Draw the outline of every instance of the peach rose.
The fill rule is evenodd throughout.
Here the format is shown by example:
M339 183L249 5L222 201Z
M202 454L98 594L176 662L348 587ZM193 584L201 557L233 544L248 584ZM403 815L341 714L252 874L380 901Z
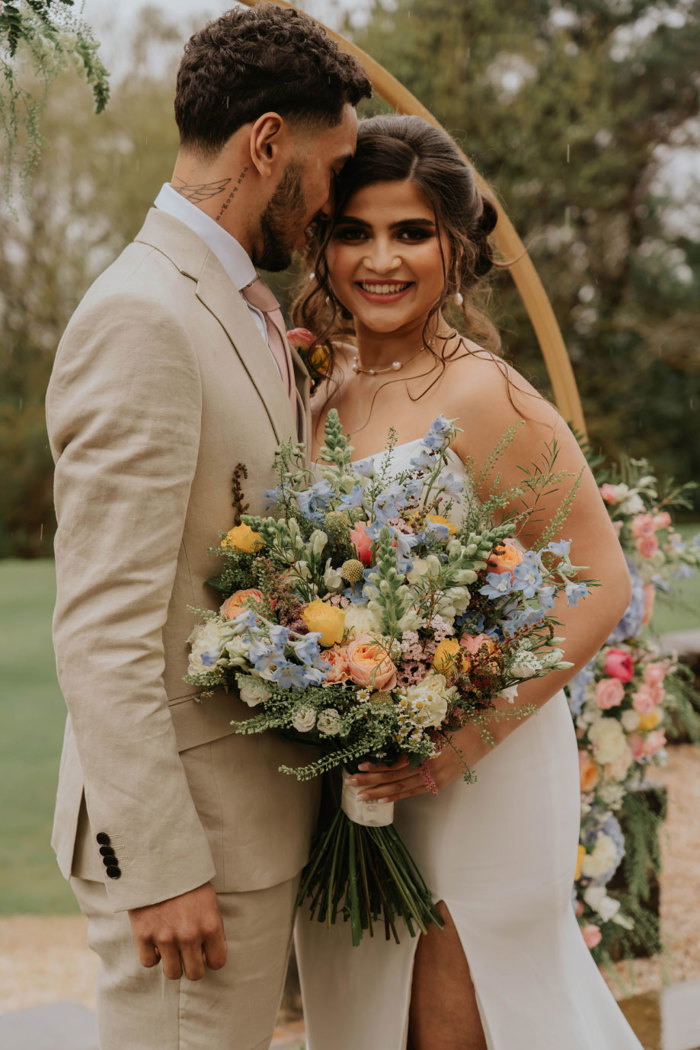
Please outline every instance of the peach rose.
M642 716L648 715L656 708L657 704L653 690L647 686L643 685L633 694L632 704L634 709Z
M633 662L631 656L627 651L617 648L610 648L607 652L605 662L605 673L610 677L619 679L622 682L629 682L634 676Z
M598 780L598 774L596 766L588 752L579 750L578 754L580 781L580 790L584 793L590 792L595 786Z
M367 526L365 522L358 522L351 531L350 535L352 543L357 552L358 559L366 566L371 565L371 558L372 540L367 531Z
M670 527L672 521L671 516L667 511L663 511L656 514L653 518L655 529L662 529Z
M495 644L491 638L484 634L472 635L465 633L460 636L460 644L472 655L476 655L481 647L485 645L490 653L495 650Z
M331 671L327 672L324 684L328 685L333 684L339 684L348 680L349 676L346 647L333 646L323 653L323 660L330 664Z
M666 674L666 668L664 664L658 663L649 663L644 670L644 683L651 687L658 687L663 684Z
M638 539L636 544L638 552L645 558L650 558L658 551L659 547L658 540L655 534L648 536L643 536Z
M229 531L221 542L221 546L225 548L229 548L247 553L253 553L262 543L262 536L245 524L240 524Z
M441 641L436 648L432 664L434 669L447 677L468 670L470 663L470 658L462 651L459 640L452 638L448 638Z
M665 732L656 729L647 736L643 744L644 756L651 757L658 751L665 746L666 742Z
M603 937L598 926L594 924L590 924L582 928L582 934L585 942L588 948L591 949L597 946Z
M617 487L616 485L605 483L600 487L600 491L603 501L612 505L618 503Z
M396 668L388 655L375 639L366 634L360 636L348 645L346 650L348 671L353 682L361 687L369 687L378 691L392 689L396 683Z
M655 526L654 519L651 514L646 513L637 515L634 519L632 525L632 531L635 539L639 539L645 537L653 536L655 531Z
M315 336L311 331L305 328L300 327L287 331L287 338L289 342L293 347L308 350L315 343Z
M647 625L651 620L653 613L655 601L656 588L653 584L649 583L643 585L644 599L644 603L642 624Z
M632 757L635 762L639 762L644 755L644 742L640 736L636 734L631 734L628 738L628 744L632 752Z
M599 708L606 710L619 705L624 697L624 688L621 681L617 678L603 678L597 683L595 693L596 702Z
M235 591L220 607L220 615L227 620L233 620L239 615L244 612L249 611L244 604L245 601L251 599L258 601L263 600L263 594L259 589L252 588Z
M343 641L345 626L345 613L343 609L331 605L317 598L305 606L301 613L301 617L311 632L317 632L321 633L320 644L325 647L330 647Z
M500 574L507 572L512 572L515 567L522 561L524 552L515 539L507 539L492 551L487 563L489 572Z

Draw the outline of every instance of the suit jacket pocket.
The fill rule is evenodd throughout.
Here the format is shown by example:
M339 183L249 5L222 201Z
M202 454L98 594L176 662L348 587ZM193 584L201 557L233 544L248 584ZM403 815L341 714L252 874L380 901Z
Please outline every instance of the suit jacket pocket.
M248 709L241 710L242 705L238 699L222 691L217 691L213 696L199 699L195 693L168 701L175 732L179 752L214 741L235 732L232 720L242 720Z

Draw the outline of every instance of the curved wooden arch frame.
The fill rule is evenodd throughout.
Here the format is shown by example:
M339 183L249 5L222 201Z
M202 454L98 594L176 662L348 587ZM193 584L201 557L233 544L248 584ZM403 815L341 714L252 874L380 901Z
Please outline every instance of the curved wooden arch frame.
M548 297L533 263L522 241L493 190L479 173L475 172L479 188L488 193L498 212L498 222L492 237L503 258L516 260L508 266L534 329L547 369L557 407L565 419L585 436L586 430L582 406L575 378L563 338ZM317 19L313 18L341 48L355 56L364 68L376 92L398 113L418 116L434 126L446 130L410 91L365 52ZM278 6L290 8L296 6L286 0L270 0ZM240 0L248 6L253 7L263 0Z

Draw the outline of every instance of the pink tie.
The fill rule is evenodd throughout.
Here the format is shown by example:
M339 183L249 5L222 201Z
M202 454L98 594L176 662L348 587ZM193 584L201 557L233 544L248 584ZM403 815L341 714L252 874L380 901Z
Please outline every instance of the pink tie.
M294 379L293 363L286 337L283 315L276 297L260 277L242 289L242 294L251 305L262 312L265 320L269 348L277 364L290 401L293 415L296 421L297 412L296 389Z

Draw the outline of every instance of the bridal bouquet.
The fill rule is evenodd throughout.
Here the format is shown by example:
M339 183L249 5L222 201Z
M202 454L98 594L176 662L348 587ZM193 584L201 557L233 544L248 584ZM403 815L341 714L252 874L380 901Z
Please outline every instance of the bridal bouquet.
M483 726L497 696L513 700L519 684L565 666L552 610L560 592L574 605L588 591L569 555L569 542L550 539L564 517L571 493L538 550L524 550L513 535L521 514L495 525L493 513L515 495L513 491L479 504L463 469L449 466L455 426L441 415L434 422L405 470L392 470L395 437L377 458L352 463L352 449L334 411L329 412L318 463L309 470L302 445L281 445L275 458L279 486L269 493L269 516L243 515L212 551L223 559L222 573L210 582L223 598L219 612L200 612L204 622L192 631L188 681L209 690L222 686L234 690L256 713L236 725L240 733L280 732L315 744L319 750L306 766L280 770L303 780L336 769L345 771L340 806L316 844L301 883L298 904L310 898L312 916L331 924L340 912L350 920L353 944L381 918L387 935L398 940L397 919L402 916L411 935L440 920L428 889L392 823L393 805L361 802L346 777L366 761L392 762L404 754L422 772L427 786L435 791L427 764L469 719ZM564 476L554 472L555 447L547 461L533 469L516 495L547 491ZM507 713L517 718L530 713L513 707Z

